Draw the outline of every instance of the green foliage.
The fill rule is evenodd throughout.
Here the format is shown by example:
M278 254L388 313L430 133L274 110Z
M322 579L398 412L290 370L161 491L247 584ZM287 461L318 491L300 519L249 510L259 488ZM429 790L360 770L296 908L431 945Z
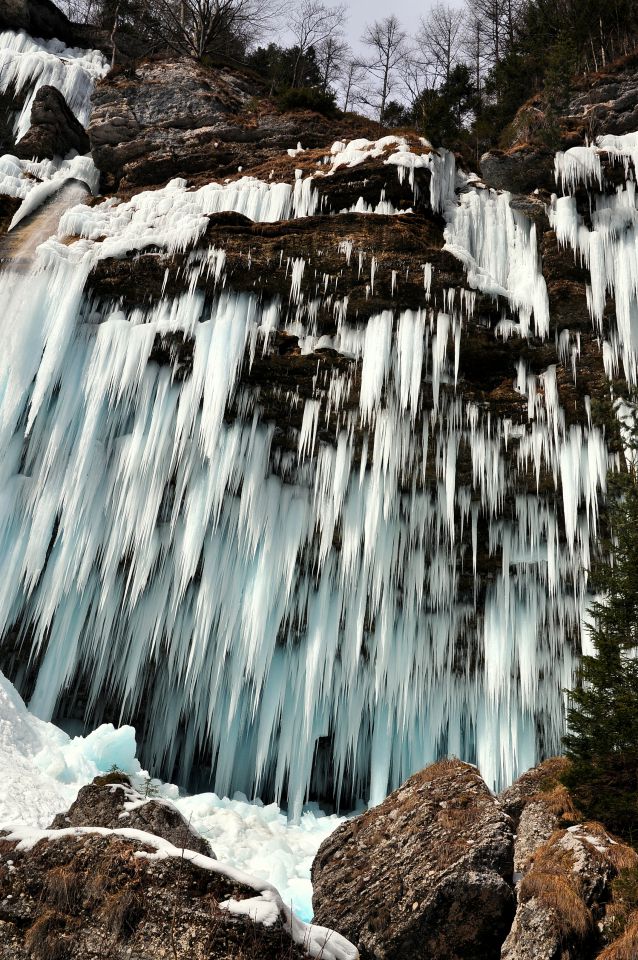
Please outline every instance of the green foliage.
M468 137L467 124L468 119L477 108L477 93L470 69L466 64L457 64L450 72L449 78L437 89L425 91L416 101L414 107L415 120L431 141L436 144L444 144L453 148L460 148Z
M158 782L149 776L144 778L144 791L143 795L146 799L155 797L159 795L159 787Z
M282 92L277 99L277 104L282 111L299 110L310 110L328 117L334 117L338 113L334 94L330 91L324 92L322 89L303 87L301 88L291 88Z
M638 38L638 4L637 0L543 0L527 0L521 4L515 29L494 60L484 82L481 108L477 111L474 130L484 148L497 144L519 108L532 96L542 94L546 118L539 130L540 140L553 149L560 144L560 132L557 120L567 105L571 81L576 73L599 69L611 60L628 52L634 47Z
M386 103L383 115L383 124L387 127L394 128L407 127L413 125L413 112L403 104L395 100L391 100Z
M246 57L246 64L258 74L268 83L271 94L281 94L292 88L322 88L322 78L314 48L310 47L306 53L301 54L298 46L282 47L274 42L265 47L258 47Z
M576 804L588 817L599 820L630 843L638 843L638 658L638 484L635 468L610 480L609 521L610 525L609 560L600 563L594 571L593 585L604 599L592 605L592 639L596 656L583 656L576 689L571 691L568 715L568 732L564 739L567 755L573 763L563 779L571 791Z

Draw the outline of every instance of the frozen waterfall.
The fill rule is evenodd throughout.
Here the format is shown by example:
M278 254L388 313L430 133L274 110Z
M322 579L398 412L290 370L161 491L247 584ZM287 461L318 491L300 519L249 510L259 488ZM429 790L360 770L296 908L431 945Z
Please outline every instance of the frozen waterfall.
M188 191L183 180L120 202L70 208L27 272L6 266L0 276L0 531L0 634L27 652L36 676L30 707L49 720L62 702L79 704L85 717L143 718L144 761L187 783L194 765L208 772L216 793L281 798L295 814L309 795L376 802L406 777L445 752L475 761L489 784L503 785L561 743L563 688L571 682L587 594L587 572L610 457L602 433L592 425L573 425L559 405L555 365L536 375L522 361L511 377L527 406L523 424L500 418L466 398L458 381L459 361L479 290L502 298L510 307L499 334L548 337L548 297L537 256L534 226L502 196L463 180L447 152L418 155L394 137L391 143L335 144L331 168L390 152L387 162L402 179L424 168L431 173L430 205L447 216L446 245L467 267L467 289L447 291L444 303L430 302L431 266L425 264L423 308L380 311L365 324L337 309L336 334L320 342L352 360L350 369L316 381L295 450L273 447L274 426L261 416L259 399L243 376L277 329L293 331L306 355L320 345L312 307L302 299L303 256L289 264L289 302L226 289L223 251L205 247L206 214L232 209L264 222L313 215L319 208L313 177L299 175L293 184L262 183L249 177ZM621 364L635 381L636 279L634 184L610 198L596 197L592 228L580 223L571 195L555 200L552 213L559 236L591 270L591 314L596 325L610 289L620 304L617 332L609 346L609 375ZM85 288L97 261L146 250L192 251L182 294L141 310L95 300ZM151 356L157 336L180 333L192 350L192 370L182 379ZM517 492L520 477L548 475L556 497ZM216 296L205 297L195 285L203 270L217 278ZM575 160L560 165L565 189L576 188ZM569 331L560 343L568 370L575 363ZM596 161L586 156L587 186L599 183ZM363 258L374 290L374 251L356 251Z

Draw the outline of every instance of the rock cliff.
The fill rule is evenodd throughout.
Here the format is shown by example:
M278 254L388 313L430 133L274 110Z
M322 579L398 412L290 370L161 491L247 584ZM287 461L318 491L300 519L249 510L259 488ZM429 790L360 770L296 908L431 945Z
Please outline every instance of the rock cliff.
M638 853L609 835L602 824L584 822L559 778L568 762L556 757L527 773L497 798L490 795L476 770L455 760L439 763L414 776L379 806L341 826L320 848L313 866L314 900L317 920L333 925L358 946L363 960L399 960L406 957L428 960L587 960L629 957L635 940L636 911L635 886L638 876Z

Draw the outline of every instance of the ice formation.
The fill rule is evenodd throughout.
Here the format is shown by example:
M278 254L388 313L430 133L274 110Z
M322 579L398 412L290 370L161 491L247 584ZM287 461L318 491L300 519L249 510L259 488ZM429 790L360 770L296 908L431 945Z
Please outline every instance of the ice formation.
M607 375L613 379L622 373L632 387L637 382L638 320L638 212L636 205L636 185L633 172L614 192L603 191L603 161L624 166L626 174L635 170L638 159L638 134L627 134L623 136L603 136L589 147L573 148L558 156L556 166L562 177L563 184L574 192L578 186L590 184L592 177L590 171L596 170L597 192L591 192L591 209L587 222L579 212L573 193L553 198L550 219L561 243L572 248L576 259L589 270L588 304L593 324L603 334L603 313L609 296L615 300L616 324L603 348ZM572 158L577 149L578 174Z
M105 724L86 737L69 737L61 729L30 714L12 684L0 672L0 768L2 772L2 788L0 792L0 825L5 828L18 823L40 828L48 826L56 814L65 811L75 799L80 788L101 773L108 772L114 764L125 773L136 774L141 769L136 757L135 731L128 725L117 730L110 724Z
M24 32L0 31L0 92L13 91L21 96L21 105L14 118L14 134L19 141L30 128L31 107L38 89L46 85L54 86L61 92L70 108L83 125L87 126L90 113L90 98L95 82L105 74L109 65L101 52L68 48L58 40L33 39Z
M505 304L497 336L548 337L548 297L536 250L535 227L501 195L457 174L452 154L392 138L336 144L321 170L290 183L266 183L247 177L190 191L182 180L132 198L70 208L28 272L6 269L0 278L0 543L5 573L0 589L0 636L19 627L38 671L30 707L47 720L81 683L88 717L100 717L105 694L123 718L144 714L143 759L187 782L193 767L207 770L217 796L241 792L281 800L298 819L308 796L328 794L347 808L360 798L375 803L412 772L446 752L473 760L493 787L506 783L560 743L563 688L570 684L585 602L590 554L609 458L603 435L593 425L573 425L560 407L555 366L535 374L521 361L511 378L526 402L527 417L516 424L470 402L459 387L460 359L479 290ZM364 324L348 314L346 300L335 306L336 333L318 336L315 303L304 300L305 257L287 262L289 293L279 301L225 289L225 252L204 245L208 214L231 209L263 222L310 215L319 209L316 179L373 157L412 186L415 199L446 216L446 245L467 267L467 289L447 291L442 302L431 302L432 266L423 264L424 300L421 310L382 310ZM635 306L634 185L629 183L613 197L596 197L592 228L580 222L572 196L555 199L552 214L561 242L569 243L592 271L590 302L595 325L609 290L618 298L618 328L605 349L610 375L621 361L633 378ZM260 417L259 396L242 384L242 376L279 328L294 333L304 354L330 346L360 368L360 380L340 369L315 381L314 396L305 402L299 439L284 453L273 445L275 427ZM86 297L86 281L97 260L144 251L189 252L184 293L142 310ZM150 358L157 335L181 333L193 346L192 372L182 381ZM556 161L565 189L598 183L596 162L583 155ZM373 296L377 266L373 251L355 251L347 242L339 248L348 263L355 254ZM561 362L574 369L579 347L569 333L559 341ZM603 149L630 164L633 144L617 138ZM216 294L206 299L195 283L204 270L215 278ZM530 474L554 495L521 494ZM502 557L501 567L482 577L479 557ZM429 195L418 197L422 173L429 173Z
M42 829L47 827L58 813L66 811L75 799L80 788L114 767L128 774L142 796L147 794L148 775L137 762L135 731L129 725L118 729L106 723L87 736L70 737L59 728L30 714L12 684L0 672L0 764L3 780L0 796L0 829L19 825ZM173 803L193 828L209 840L219 860L277 887L285 904L292 907L297 915L308 922L312 917L312 895L310 868L319 845L342 821L336 816L326 816L316 807L305 809L298 824L291 824L277 805L246 801L246 797L222 798L214 794L182 795L176 786L153 779L151 795L156 801Z

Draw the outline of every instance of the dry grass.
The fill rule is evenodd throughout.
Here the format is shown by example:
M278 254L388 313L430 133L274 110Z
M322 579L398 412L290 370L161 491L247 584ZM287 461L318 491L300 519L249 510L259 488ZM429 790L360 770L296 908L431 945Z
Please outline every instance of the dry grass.
M44 885L44 899L55 908L66 911L73 910L77 905L81 897L82 884L81 877L71 863L51 869L46 875Z
M55 910L47 909L39 916L26 933L25 944L33 960L67 960L68 954L68 944L60 934L65 928L65 917Z
M575 937L580 940L585 939L592 929L592 917L581 896L578 887L573 878L565 874L555 873L546 873L533 870L523 880L519 888L519 897L522 903L534 898L551 911L561 937Z
M548 812L554 816L560 821L566 823L577 823L582 820L582 816L576 807L569 792L565 786L559 784L548 790L543 790L529 798L528 803L540 802L547 808Z
M590 934L593 924L592 916L582 897L582 888L578 878L572 871L573 859L570 851L562 849L556 845L555 838L561 834L554 834L547 843L536 852L532 867L522 880L518 890L519 901L526 902L535 898L551 912L561 937L583 940Z
M143 913L143 902L137 890L128 887L106 897L100 911L100 915L113 938L117 940L125 938L133 933Z
M636 960L638 957L638 910L632 914L622 935L599 954L597 960Z

